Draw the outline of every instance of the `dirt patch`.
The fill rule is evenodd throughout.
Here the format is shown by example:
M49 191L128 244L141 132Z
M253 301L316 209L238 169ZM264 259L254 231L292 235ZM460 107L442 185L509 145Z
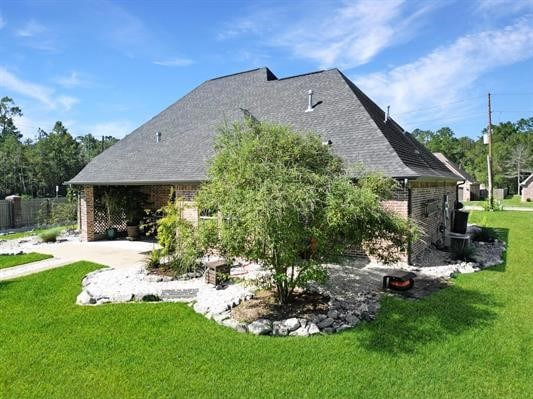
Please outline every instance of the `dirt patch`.
M231 317L237 321L249 323L259 319L281 320L295 317L308 319L317 314L324 314L328 312L328 307L329 297L316 293L303 292L294 294L291 302L285 305L280 305L276 302L274 292L263 290L256 293L254 298L243 302L232 309Z

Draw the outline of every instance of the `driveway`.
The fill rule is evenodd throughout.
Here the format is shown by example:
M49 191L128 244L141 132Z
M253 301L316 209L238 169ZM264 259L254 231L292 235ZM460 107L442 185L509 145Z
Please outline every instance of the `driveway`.
M0 270L0 281L19 277L50 269L67 265L82 260L96 263L119 269L143 265L149 252L156 248L157 244L151 242L122 240L108 241L82 242L77 238L70 238L62 242L54 243L38 243L35 238L12 241L5 241L0 244L0 253L12 253L21 251L51 254L54 258L28 264Z

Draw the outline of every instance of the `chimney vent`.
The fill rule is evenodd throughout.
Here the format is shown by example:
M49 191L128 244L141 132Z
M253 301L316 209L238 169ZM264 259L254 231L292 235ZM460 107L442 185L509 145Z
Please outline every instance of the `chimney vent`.
M390 109L390 104L389 106L388 104L387 109L384 121L386 123L388 122Z
M313 110L313 105L312 107L313 102L312 100L313 92L314 91L310 90L308 92L308 106L305 112L312 112Z
M156 135L156 143L159 143L161 140L161 132L157 131L155 135Z

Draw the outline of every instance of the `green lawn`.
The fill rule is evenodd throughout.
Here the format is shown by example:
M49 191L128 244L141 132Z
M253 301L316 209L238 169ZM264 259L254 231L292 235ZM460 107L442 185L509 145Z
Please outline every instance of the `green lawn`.
M0 255L0 269L16 266L29 263L46 259L52 258L52 255L43 254L39 253L32 252L30 253L26 253L18 255Z
M40 234L41 233L46 230L51 229L49 227L47 228L37 229L26 231L2 235L0 236L0 240L9 240L22 238ZM70 228L74 229L78 226L74 225L70 225L66 226L58 226L61 228L65 229Z
M533 207L533 202L523 202L521 201L521 197L517 195L513 196L513 197L502 200L504 206L515 207L526 207L528 208ZM466 206L483 206L483 204L487 201L466 201L462 203Z
M83 275L99 266L83 262L8 282L0 282L0 397L11 398L38 397L115 398L250 397L393 398L532 398L531 385L533 370L533 271L529 259L533 245L533 214L515 212L473 213L471 218L497 228L510 240L506 264L479 273L459 276L450 287L418 302L386 297L377 320L342 334L304 338L255 337L236 333L202 317L183 304L131 304L79 307L74 304Z

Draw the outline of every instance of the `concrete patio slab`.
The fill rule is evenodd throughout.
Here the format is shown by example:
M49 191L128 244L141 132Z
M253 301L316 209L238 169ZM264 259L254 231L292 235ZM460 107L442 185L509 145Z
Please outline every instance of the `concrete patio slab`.
M158 247L156 243L140 241L117 240L111 241L82 242L78 239L54 243L37 243L33 241L22 242L14 248L10 246L11 251L37 252L51 255L55 258L0 270L0 280L16 278L46 270L67 265L79 261L88 261L119 269L124 268L143 266L147 255L154 249ZM3 249L0 245L0 252Z

